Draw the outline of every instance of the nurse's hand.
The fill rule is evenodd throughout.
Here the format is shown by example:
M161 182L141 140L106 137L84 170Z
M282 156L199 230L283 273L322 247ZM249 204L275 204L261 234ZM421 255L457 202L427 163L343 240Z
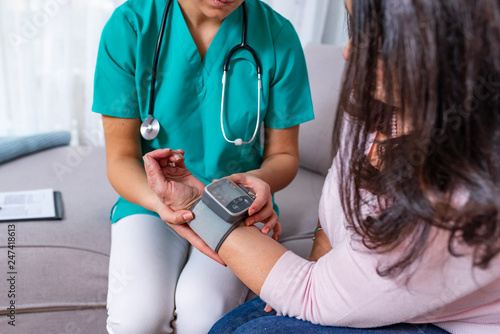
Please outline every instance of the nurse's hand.
M262 233L267 234L273 229L272 239L277 240L281 235L281 225L278 221L278 217L273 207L272 195L268 184L256 176L248 173L241 173L239 174L234 174L227 177L236 183L244 186L255 194L256 198L254 202L250 207L248 211L249 216L245 221L245 225L250 226L259 222L265 223L261 230Z

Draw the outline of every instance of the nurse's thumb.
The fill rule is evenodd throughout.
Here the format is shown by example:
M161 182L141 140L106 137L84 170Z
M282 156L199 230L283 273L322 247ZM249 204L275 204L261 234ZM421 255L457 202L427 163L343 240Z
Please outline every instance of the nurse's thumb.
M192 221L194 218L194 216L192 212L190 211L185 211L184 213L183 211L182 218L183 218L185 223Z
M171 219L169 219L169 223L170 222L173 224L178 224L176 225L187 223L191 221L194 217L192 212L190 211L184 210L186 211L178 211L173 213Z

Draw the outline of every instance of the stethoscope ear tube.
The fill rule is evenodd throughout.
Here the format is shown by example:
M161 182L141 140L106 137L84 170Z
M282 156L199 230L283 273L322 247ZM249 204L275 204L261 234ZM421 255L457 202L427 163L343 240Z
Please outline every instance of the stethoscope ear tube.
M261 75L262 71L261 70L261 65L258 57L254 49L247 44L246 41L247 37L248 17L246 9L246 5L244 1L242 4L243 16L243 24L242 31L241 44L236 46L232 48L226 57L223 67L223 71L227 72L229 68L229 64L232 57L235 52L242 49L249 51L252 55L254 59L256 65L257 75Z

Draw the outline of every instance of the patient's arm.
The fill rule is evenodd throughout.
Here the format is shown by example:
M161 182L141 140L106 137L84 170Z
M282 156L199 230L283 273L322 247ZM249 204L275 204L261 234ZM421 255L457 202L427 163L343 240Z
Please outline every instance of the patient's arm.
M267 276L277 261L287 250L287 249L276 241L261 233L257 227L241 225L232 232L224 242L219 250L219 255L227 265L242 281L246 285L254 292L259 295L263 284Z
M156 196L159 204L155 210L160 215L161 219L171 226L178 234L186 239L196 248L219 263L224 264L220 258L185 222L190 221L193 217L191 212L186 212L198 198L199 199L204 188L204 184L191 174L187 169L184 163L184 152L181 150L174 151L169 149L157 150L149 153L144 156L145 168L148 182L150 187ZM182 220L171 221L170 217L175 216L179 213L183 215Z
M174 151L170 149L160 149L148 153L144 156L147 179L150 187L156 195L161 201L163 207L165 207L165 217L170 216L174 212L188 209L200 198L205 186L202 182L189 172L184 163L184 151L180 150ZM264 234L268 234L272 229L274 233L272 237L277 240L281 233L281 226L277 220L277 216L273 208L272 196L269 185L258 177L252 174L241 173L228 176L236 183L241 184L254 192L257 196L255 200L248 210L250 215L245 221L248 226L258 222L263 222L264 226L261 231ZM192 219L192 213L188 213L191 217L179 223L185 228L187 227L184 223ZM164 218L161 210L157 210L161 217Z
M228 266L242 281L246 285L254 292L259 295L263 284L272 268L279 259L288 249L272 239L263 235L257 228L252 226L248 227L242 224L232 232L223 243L219 251L219 255ZM316 232L316 237L309 261L315 261L332 250L332 247L324 231L321 230Z
M256 226L247 226L243 223L234 230L225 241L219 251L219 255L222 259L226 259L230 262L224 261L243 282L255 292L259 294L262 286L268 274L276 262L287 249L276 241L264 234ZM165 157L165 151L159 150L146 154L150 161L145 165L149 182L154 191L172 206L182 209L187 209L192 202L191 195L197 192L197 198L201 196L198 180L188 172L183 163L183 158L171 156ZM168 166L171 162L175 162L175 167ZM184 226L190 230L189 226Z
M247 227L242 224L231 233L222 245L219 251L219 255L233 272L254 292L259 295L264 282L274 265L278 260L288 249L277 242L259 233L258 229L252 226ZM315 233L315 238L309 261L316 261L321 257L331 251L332 247L328 239L326 234L322 229ZM322 226L318 221L318 227Z

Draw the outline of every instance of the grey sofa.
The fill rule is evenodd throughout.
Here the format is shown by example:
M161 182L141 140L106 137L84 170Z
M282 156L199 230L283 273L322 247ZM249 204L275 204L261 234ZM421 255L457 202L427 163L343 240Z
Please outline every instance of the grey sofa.
M7 223L0 223L0 265L3 269L0 297L0 333L61 334L105 333L107 281L112 279L116 288L127 280L120 276L108 277L108 267L110 243L109 211L117 196L107 180L105 168L105 153L103 147L71 147L67 146L46 150L0 165L0 191L10 191L43 188L51 188L62 191L65 214L63 221L16 222L16 259L17 273L15 285L16 293L16 306L15 327L9 325L6 277L7 267ZM297 176L290 186L276 194L276 199L281 211L280 218L283 228L282 243L302 256L307 257L312 245L311 237L318 219L317 210L324 178L332 160L332 133L341 75L344 63L340 48L322 45L312 45L305 48L316 119L302 126L300 133L300 168Z

